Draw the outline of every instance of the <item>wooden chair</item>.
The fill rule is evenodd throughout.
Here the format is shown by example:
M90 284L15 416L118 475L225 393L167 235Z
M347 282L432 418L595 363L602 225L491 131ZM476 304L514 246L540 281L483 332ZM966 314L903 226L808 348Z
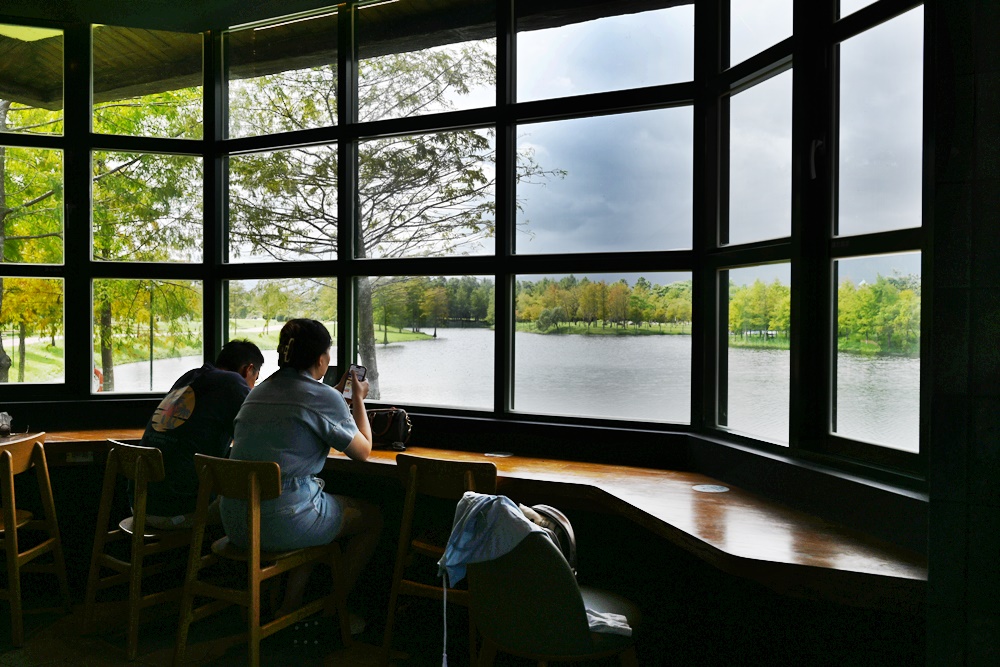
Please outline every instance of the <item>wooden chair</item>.
M40 433L27 437L11 436L0 440L0 500L2 504L0 531L3 536L2 545L7 565L7 588L0 590L0 599L8 600L11 610L12 644L21 647L24 642L21 573L33 572L54 574L58 579L64 610L68 614L71 608L65 564L44 448L45 433ZM32 513L16 507L14 477L35 467L44 519L35 519ZM19 544L20 533L28 531L48 534L42 540L22 550ZM52 563L33 563L38 557L52 553Z
M195 521L181 606L174 665L183 664L190 624L234 604L247 609L247 633L238 637L249 641L249 665L256 667L260 664L259 646L262 639L322 610L338 613L342 641L346 647L352 644L339 546L335 541L327 545L281 552L262 552L260 531L261 501L277 498L281 493L280 466L274 462L243 461L218 458L196 454L195 461L200 480ZM307 603L295 611L262 624L260 603L262 583L301 565L313 562L329 563L333 573L334 587L329 596ZM208 504L213 494L246 501L249 542L249 549L240 549L224 537L212 543L210 553L201 555ZM246 563L246 586L242 589L211 582L200 577L202 571L222 560ZM212 600L196 608L194 602L197 596Z
M86 592L84 612L84 632L92 631L95 619L96 596L99 590L128 583L126 648L128 661L137 657L139 628L141 609L178 599L181 591L180 585L152 593L142 594L143 579L174 569L180 569L187 563L180 552L175 559L164 559L148 564L145 559L154 555L179 549L190 544L192 533L191 529L163 530L151 529L146 526L146 511L149 482L161 482L165 476L162 454L158 448L131 445L114 440L108 440L112 447L109 453L104 476ZM133 515L122 520L109 531L109 522L119 475L134 482L134 500ZM130 539L130 560L125 561L106 552L107 544ZM102 569L111 570L115 573L101 577Z
M430 557L435 563L443 556L450 527L450 520L444 525L440 539L434 540L425 535L413 536L414 519L417 514L418 499L426 497L458 501L466 491L492 494L496 492L497 468L492 462L468 462L426 458L400 453L396 458L398 474L405 487L405 497L383 644L383 659L387 663L392 650L392 640L398 596L410 596L442 600L444 591L442 587L404 578L407 562L414 556ZM447 602L468 607L468 590L448 588ZM476 627L470 620L469 634L470 656L474 659L476 652Z
M532 533L510 552L492 561L468 564L467 569L471 614L484 641L477 663L480 667L491 667L498 651L538 661L539 666L550 662L580 662L618 655L623 666L632 667L638 666L634 643L642 621L638 608L628 600L606 591L579 586L571 569L558 547L543 533ZM633 632L631 636L590 631L586 609L625 615Z

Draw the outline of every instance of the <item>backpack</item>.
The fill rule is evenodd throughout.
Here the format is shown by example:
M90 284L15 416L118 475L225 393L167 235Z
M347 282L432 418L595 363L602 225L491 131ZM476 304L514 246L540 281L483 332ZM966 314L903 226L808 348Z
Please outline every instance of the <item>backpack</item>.
M519 504L521 510L529 520L543 528L565 557L572 571L576 576L577 570L576 541L571 522L560 510L548 505L540 504L529 507Z

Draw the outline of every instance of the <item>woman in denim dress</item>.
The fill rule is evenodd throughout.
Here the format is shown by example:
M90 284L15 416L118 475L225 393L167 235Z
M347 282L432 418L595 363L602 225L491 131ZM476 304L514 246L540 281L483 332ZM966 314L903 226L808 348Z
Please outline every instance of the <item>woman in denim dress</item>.
M282 495L261 503L261 549L275 552L326 544L335 539L343 541L345 577L349 592L378 544L382 523L380 509L366 501L324 492L324 481L317 476L323 469L331 447L358 461L367 460L372 448L371 432L364 403L369 383L352 376L353 394L349 408L341 392L347 374L335 388L322 383L330 362L331 335L322 323L308 319L292 319L281 328L278 346L279 370L253 388L236 416L231 459L277 462L281 467ZM237 499L223 498L220 504L223 527L233 544L247 546L246 503ZM291 571L279 615L300 607L311 566ZM358 619L352 619L352 626L359 626Z

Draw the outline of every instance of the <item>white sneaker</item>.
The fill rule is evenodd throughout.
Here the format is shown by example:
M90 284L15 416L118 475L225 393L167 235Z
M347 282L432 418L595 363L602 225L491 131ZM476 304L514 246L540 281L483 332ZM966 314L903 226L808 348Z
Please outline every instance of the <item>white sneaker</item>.
M353 612L349 612L349 618L350 632L353 637L362 633L363 633L366 627L366 621L360 616Z

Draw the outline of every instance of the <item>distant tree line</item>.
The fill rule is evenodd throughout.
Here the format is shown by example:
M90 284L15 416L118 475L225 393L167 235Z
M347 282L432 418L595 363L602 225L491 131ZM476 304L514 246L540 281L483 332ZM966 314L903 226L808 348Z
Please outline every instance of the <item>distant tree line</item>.
M661 286L651 283L641 276L631 288L624 279L609 283L603 280L595 282L585 277L579 279L571 275L557 280L546 278L535 281L518 281L516 285L516 321L524 323L533 322L539 331L547 331L564 323L606 328L613 327L623 329L691 323L691 281L680 281Z
M920 276L895 274L888 277L879 274L874 282L861 281L857 284L850 280L843 280L838 287L837 322L838 349L880 354L914 354L919 351L920 331ZM729 293L729 336L750 341L757 339L779 339L787 341L790 332L791 288L777 280L767 284L759 279L748 285L737 285L731 281Z

